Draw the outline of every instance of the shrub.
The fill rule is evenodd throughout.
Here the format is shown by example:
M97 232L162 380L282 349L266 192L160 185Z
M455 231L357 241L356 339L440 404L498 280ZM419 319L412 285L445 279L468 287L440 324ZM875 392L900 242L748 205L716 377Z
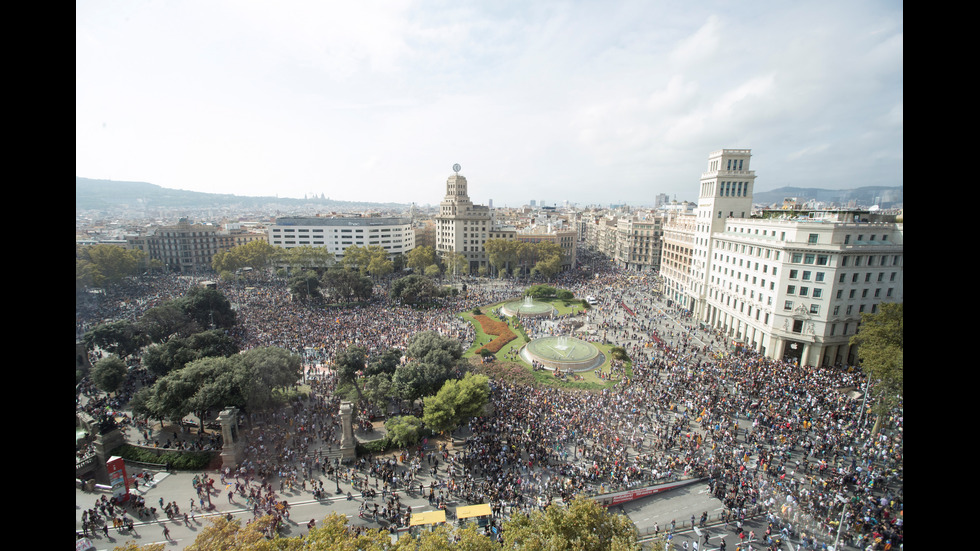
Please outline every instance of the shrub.
M129 461L154 464L169 464L172 469L179 470L203 470L207 468L218 452L206 451L191 451L165 450L158 448L148 448L126 444L113 451L113 455L117 455Z

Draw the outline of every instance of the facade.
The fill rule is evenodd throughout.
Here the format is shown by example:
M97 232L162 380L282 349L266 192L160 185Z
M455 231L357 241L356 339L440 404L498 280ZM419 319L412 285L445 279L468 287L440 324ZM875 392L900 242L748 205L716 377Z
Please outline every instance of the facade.
M127 238L128 247L144 251L151 260L159 260L168 271L191 274L212 272L212 260L215 254L229 250L235 245L235 238L227 232L213 226L192 224L186 219L180 219L176 225L156 228L147 233Z
M654 214L647 214L619 218L616 225L614 262L619 266L628 271L644 272L657 272L660 266L661 258L662 217Z
M563 257L561 271L566 271L570 269L575 265L577 245L577 232L573 229L556 229L548 228L534 227L528 229L516 232L511 238L520 242L536 243L541 242L551 242L556 244L562 249Z
M694 288L692 276L692 266L694 250L693 246L696 223L696 217L694 213L681 213L676 211L668 214L664 226L660 270L663 281L663 287L662 291L670 306L676 304L681 307L690 310L694 302L694 296L687 293Z
M903 225L886 216L877 217L866 211L768 211L759 217L749 218L754 174L749 168L750 150L720 150L709 156L709 170L702 175L698 210L693 219L678 217L665 228L664 255L664 292L703 323L720 330L737 345L771 357L812 365L854 364L856 354L847 343L857 329L862 313L876 313L882 302L903 302Z
M488 260L484 245L494 230L494 223L492 211L488 206L473 204L468 195L466 178L457 172L447 178L446 193L440 205L440 211L436 219L436 253L443 257L461 254L469 264L469 272L476 274L481 267L488 269Z
M343 257L345 249L351 246L365 247L374 245L381 247L389 253L389 258L411 251L415 246L415 232L410 218L354 217L280 217L268 229L268 239L270 244L277 247L290 248L302 246L325 247L339 260Z

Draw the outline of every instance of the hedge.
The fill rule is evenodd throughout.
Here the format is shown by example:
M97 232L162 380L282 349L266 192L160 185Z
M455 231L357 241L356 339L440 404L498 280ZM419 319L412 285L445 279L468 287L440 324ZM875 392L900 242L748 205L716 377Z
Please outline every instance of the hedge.
M164 450L160 448L148 448L126 444L114 450L111 454L119 456L126 460L143 463L158 464L168 464L173 470L203 470L207 469L219 452L211 451L194 451Z
M475 351L479 354L481 350L485 349L495 354L501 350L505 345L517 337L511 330L507 323L494 320L484 315L473 316L480 324L484 333L496 336L493 340Z

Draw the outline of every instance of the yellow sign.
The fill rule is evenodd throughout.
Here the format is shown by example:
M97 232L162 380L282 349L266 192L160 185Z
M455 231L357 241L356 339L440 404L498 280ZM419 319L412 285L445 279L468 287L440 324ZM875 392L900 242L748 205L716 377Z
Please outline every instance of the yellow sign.
M457 518L462 519L481 516L487 516L492 514L490 504L482 504L470 506L458 507L456 511Z
M427 524L432 524L446 521L445 512L444 510L436 510L438 511L433 511L421 513L413 513L410 520L410 526L422 525Z

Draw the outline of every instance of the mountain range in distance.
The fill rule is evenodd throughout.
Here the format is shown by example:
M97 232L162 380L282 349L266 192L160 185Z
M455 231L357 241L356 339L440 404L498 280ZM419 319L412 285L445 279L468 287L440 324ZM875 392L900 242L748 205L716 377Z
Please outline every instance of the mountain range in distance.
M76 177L76 211L122 208L136 209L157 208L225 208L236 206L243 208L259 208L273 204L285 206L316 205L341 210L350 210L368 208L408 208L406 204L390 203L341 201L315 197L302 199L292 198L242 196L171 189L148 183L92 179ZM785 199L794 197L799 204L814 200L828 205L866 207L876 205L882 208L903 208L903 186L887 187L869 186L849 189L835 190L808 188L785 187L763 192L754 192L753 203L781 206Z

